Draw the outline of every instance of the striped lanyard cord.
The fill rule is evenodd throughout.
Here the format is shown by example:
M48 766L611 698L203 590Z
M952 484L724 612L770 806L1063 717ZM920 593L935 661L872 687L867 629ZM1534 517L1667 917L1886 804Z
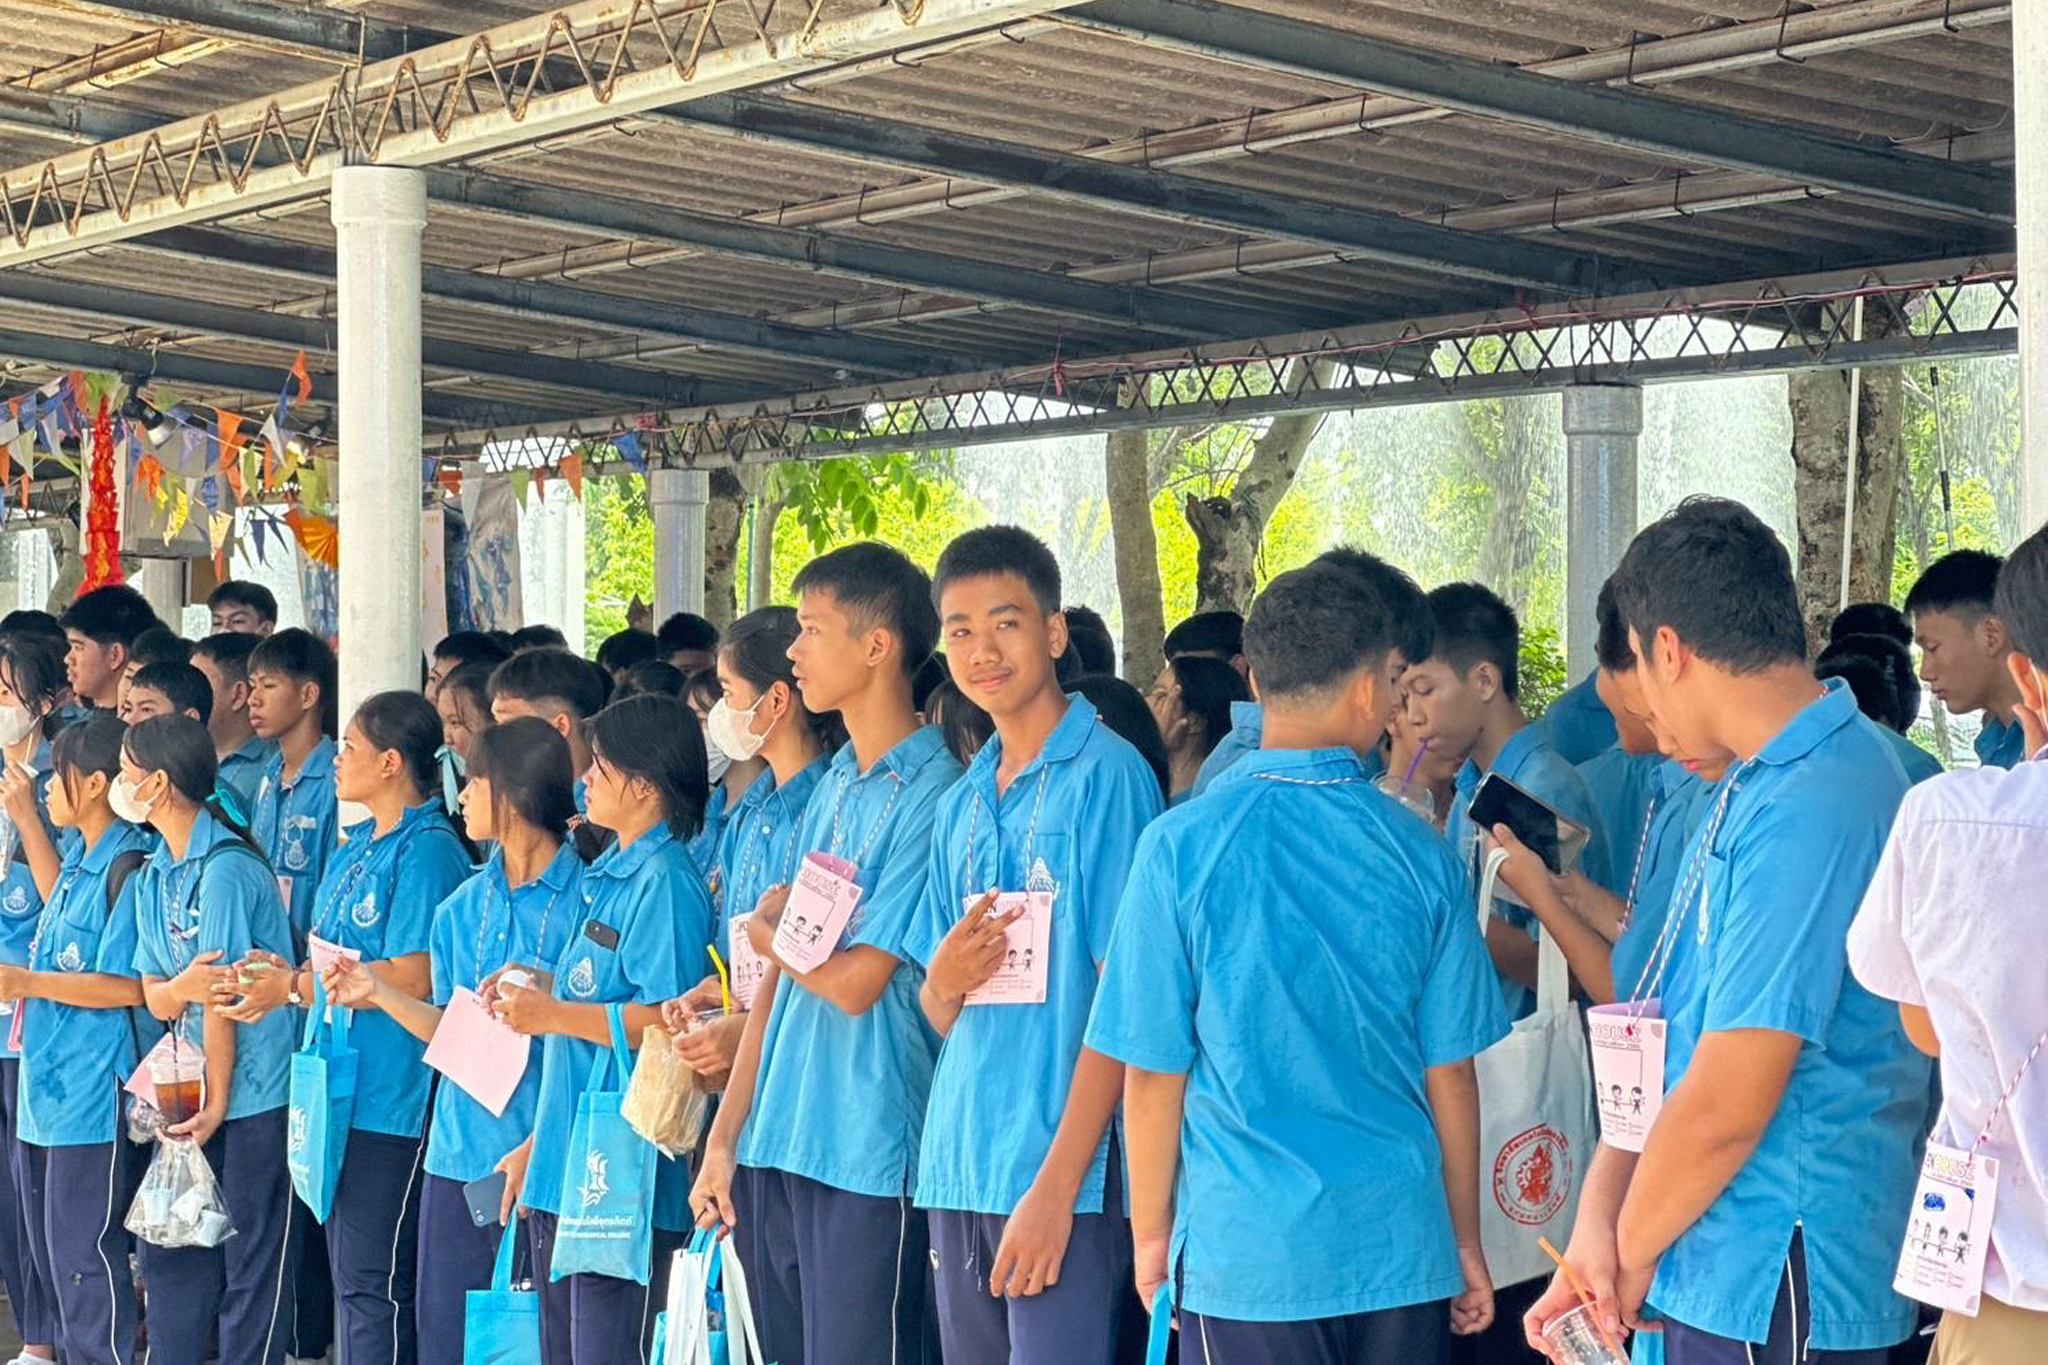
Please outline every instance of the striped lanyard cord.
M1661 929L1628 1000L1632 1007L1629 1019L1631 1025L1640 1019L1649 1001L1656 998L1694 904L1705 900L1704 873L1728 811L1754 758L1723 778L1723 785L1716 797L1713 810L1687 868L1685 879L1674 895ZM1707 913L1702 903L1701 914L1703 924ZM1635 889L1631 885L1631 906Z
M2020 1064L1986 1118L1971 1148L1971 1156L1975 1156L1989 1139L1996 1123L2027 1073L2048 1042L2048 1030L2044 1030Z
M36 927L30 941L26 965L32 970L39 970L38 955L45 933L68 896L71 889L84 870L84 859L82 854L77 862L62 869L50 896L44 900L38 914Z
M503 899L504 915L501 941L505 948L500 967L511 965L510 947L516 914L514 903L517 891L542 880L539 875L519 888L511 887L508 880L503 880L501 863L500 873L505 892ZM552 915L567 888L557 887L549 897L542 914L534 948L535 958L545 957L546 936ZM485 944L493 917L487 913L481 917L475 942L473 962L480 980L489 974L483 970ZM491 902L496 903L498 886L491 884Z
M880 813L870 827L858 853L851 860L856 870L862 867L886 825L905 784L901 776L892 768L883 773L892 784L889 796ZM845 799L855 779L850 767L842 772L835 792L831 839L828 851L833 857L839 857L842 844Z
M1030 881L1034 873L1036 833L1050 781L1051 769L1040 763L1039 780L1027 833L1024 863L1026 882ZM975 832L983 803L979 791L972 793L966 839L965 864L963 871L963 889L965 895L972 897L975 864L974 851ZM1000 856L1001 831L999 812L996 823L996 841L997 853L995 878L1000 892L1001 873ZM1027 884L1026 891L1033 889Z
M1633 920L1645 855L1658 812L1663 802L1662 794L1650 797L1633 862L1622 914L1619 922L1621 930L1626 930Z
M741 861L740 881L743 885L758 887L758 880L767 857L767 851L773 844L774 823L766 813L766 802L777 799L780 788L764 797L757 821L744 833L745 849ZM799 820L790 820L780 865L783 879L790 877L796 843L801 831ZM728 897L733 885L728 881L721 894Z

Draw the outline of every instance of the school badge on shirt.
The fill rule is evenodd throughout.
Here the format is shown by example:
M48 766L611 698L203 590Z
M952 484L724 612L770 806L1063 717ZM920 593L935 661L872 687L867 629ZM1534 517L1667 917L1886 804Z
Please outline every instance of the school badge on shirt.
M25 889L18 885L9 889L5 897L4 903L9 913L20 914L28 908L28 899Z
M375 891L371 890L366 892L362 899L351 909L350 916L353 923L358 927L367 929L375 925L379 917L379 912L376 902Z
M594 994L597 986L593 959L586 955L578 961L570 971L566 979L566 989L572 994L582 998L587 998Z
M66 944L56 957L55 964L59 970L67 972L77 972L83 969L83 960L80 946L75 940Z

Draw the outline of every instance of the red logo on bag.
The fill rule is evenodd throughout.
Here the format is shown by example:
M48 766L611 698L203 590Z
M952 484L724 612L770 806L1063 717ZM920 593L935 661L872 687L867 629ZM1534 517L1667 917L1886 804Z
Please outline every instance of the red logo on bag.
M1493 1192L1498 1207L1508 1218L1530 1227L1545 1224L1562 1211L1574 1180L1568 1139L1548 1125L1538 1125L1509 1140L1499 1151L1493 1170Z

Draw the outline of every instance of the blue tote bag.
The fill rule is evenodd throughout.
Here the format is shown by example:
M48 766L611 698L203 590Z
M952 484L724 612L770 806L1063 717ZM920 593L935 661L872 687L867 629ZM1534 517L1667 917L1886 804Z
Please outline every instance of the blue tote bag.
M490 1288L467 1291L465 1300L463 1365L542 1365L539 1292L512 1288L520 1225L517 1217L508 1222L501 1240Z
M348 1042L349 1009L328 1007L324 986L316 976L313 1006L308 1013L302 1048L290 1059L287 1164L293 1189L319 1222L325 1222L330 1212L347 1145L357 1087L358 1053Z
M651 1271L651 1238L657 1149L638 1134L620 1112L633 1061L622 1024L623 1005L606 1006L613 1048L600 1052L579 1102L568 1145L562 1187L564 1208L558 1218L550 1278L555 1281L577 1273L598 1274L647 1285Z

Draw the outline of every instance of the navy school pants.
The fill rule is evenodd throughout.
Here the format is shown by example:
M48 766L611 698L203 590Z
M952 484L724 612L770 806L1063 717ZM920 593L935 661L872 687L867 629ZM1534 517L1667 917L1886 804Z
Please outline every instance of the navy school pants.
M689 1235L656 1229L653 1233L650 1284L643 1285L630 1280L594 1274L574 1274L555 1282L550 1276L557 1221L556 1215L534 1210L527 1217L530 1263L535 1287L540 1291L544 1365L642 1365L651 1340L653 1317L663 1306L672 1254L686 1243Z
M1809 1350L1806 1344L1811 1334L1811 1302L1803 1244L1803 1232L1795 1232L1786 1257L1765 1343L1757 1344L1710 1334L1666 1316L1664 1339L1666 1365L1885 1365L1889 1348L1851 1351Z
M417 1358L415 1302L420 1187L425 1139L354 1130L349 1137L324 1239L332 1278L337 1342L348 1365L411 1365Z
M503 1228L497 1224L480 1229L471 1221L461 1182L429 1174L424 1179L419 1218L416 1299L417 1338L421 1365L461 1365L466 1293L489 1287Z
M1178 1313L1180 1358L1187 1365L1394 1365L1434 1365L1445 1360L1450 1349L1449 1308L1445 1301L1430 1302L1329 1318L1292 1322L1251 1322L1202 1316L1185 1311Z
M23 1342L46 1346L56 1341L58 1322L54 1292L31 1253L32 1238L27 1218L28 1157L18 1132L18 1104L19 1058L0 1058L0 1282L4 1284ZM11 1015L0 1015L0 1029L11 1025Z
M124 1137L109 1142L45 1148L25 1144L27 1171L21 1194L31 1224L27 1245L45 1282L53 1287L59 1353L67 1365L130 1365L137 1343L138 1306L128 1257L132 1240L124 1225L141 1169Z

